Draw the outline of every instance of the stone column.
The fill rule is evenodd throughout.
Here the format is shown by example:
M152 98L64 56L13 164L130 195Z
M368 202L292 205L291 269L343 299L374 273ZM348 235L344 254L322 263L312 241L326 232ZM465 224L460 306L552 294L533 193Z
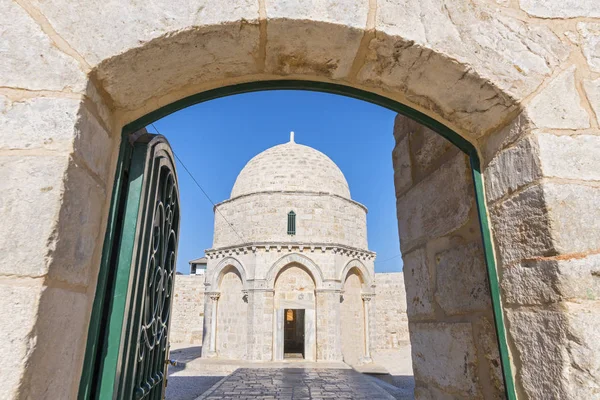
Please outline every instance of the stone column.
M365 341L365 353L364 362L368 363L372 361L370 351L370 316L369 309L371 301L373 294L363 293L361 297L363 301L364 313L364 319L365 333L364 337Z
M334 361L342 361L343 357L341 349L341 330L340 307L340 290L328 289L321 289L316 291L316 317L317 361L323 360Z
M210 339L210 343L209 348L208 357L216 357L216 335L217 313L217 305L220 294L219 292L213 292L208 294L211 300L211 322Z
M272 359L273 330L273 291L262 289L248 289L248 298L248 359L256 361L267 361Z

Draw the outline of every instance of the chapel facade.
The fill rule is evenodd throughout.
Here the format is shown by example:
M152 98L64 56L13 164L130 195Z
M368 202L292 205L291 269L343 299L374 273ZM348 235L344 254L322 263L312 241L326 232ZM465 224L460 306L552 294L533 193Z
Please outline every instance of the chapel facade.
M262 361L277 361L292 358L314 361L344 361L352 365L369 362L375 337L374 302L374 253L368 250L366 220L367 208L352 199L346 179L335 163L324 154L310 147L295 143L292 132L290 142L272 147L252 158L238 175L229 199L215 205L214 246L205 252L208 259L205 286L203 345L203 357L213 357Z

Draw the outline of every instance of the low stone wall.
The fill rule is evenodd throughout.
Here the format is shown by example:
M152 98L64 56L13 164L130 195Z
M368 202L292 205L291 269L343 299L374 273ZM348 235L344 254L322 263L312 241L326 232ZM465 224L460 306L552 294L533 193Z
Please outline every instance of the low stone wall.
M204 276L186 275L176 275L174 301L172 309L172 319L170 327L170 334L169 338L171 343L184 343L201 344L203 335L204 303Z
M376 334L375 341L371 342L375 347L375 349L387 349L399 347L399 342L405 341L409 341L409 336L407 310L404 276L403 272L395 273L375 273L376 295L375 299L376 305L375 319L376 329Z

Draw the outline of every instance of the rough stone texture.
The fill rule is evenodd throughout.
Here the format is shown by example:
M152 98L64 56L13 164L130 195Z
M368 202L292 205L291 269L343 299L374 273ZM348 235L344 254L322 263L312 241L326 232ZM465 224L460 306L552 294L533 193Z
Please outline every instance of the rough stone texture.
M436 255L437 266L435 299L447 315L468 314L477 311L485 311L491 308L489 285L487 278L487 272L481 242L477 241L466 245L457 245ZM462 277L460 290L456 290L456 280L458 276Z
M340 79L346 77L349 73L361 41L362 33L359 29L348 29L341 26L328 23L314 24L306 20L299 20L269 19L267 26L267 38L265 68L268 72L278 75L307 74L316 73L324 77L332 79ZM328 41L324 43L322 37L327 37Z
M564 1L558 0L547 0L543 1L535 0L520 0L520 7L529 14L534 16L546 18L563 18L586 17L600 17L600 12L595 1L596 0L568 0Z
M10 0L1 0L0 7L3 11L0 15L0 37L2 37L2 46L3 61L0 65L0 87L12 87L30 90L81 91L85 88L86 78L77 61L60 50L41 28L35 20L19 5L15 2Z
M552 71L567 54L567 49L551 30L538 26L530 26L514 18L501 15L481 2L461 2L454 7L438 0L429 2L386 0L378 3L376 28L377 32L376 38L370 43L367 61L358 78L371 84L406 90L410 99L427 108L433 108L443 115L451 115L476 136L484 132L482 121L492 124L505 116L512 107L511 101L492 85L476 86L478 78L456 63L452 63L428 49L443 49L442 53L457 61L467 60L483 76L495 76L494 83L507 92L520 97L526 93L531 93ZM458 93L477 93L476 101L468 105ZM488 37L494 37L494 45L490 45Z
M594 72L600 72L600 23L593 23L581 22L576 25L581 38L581 46L589 66Z
M440 212L435 208L421 206L429 204L431 196L438 196L434 203L450 213L460 211L460 218L448 218L443 221L444 230L439 233L422 226L421 245L415 250L404 252L404 276L406 280L407 310L416 383L415 396L420 399L503 398L503 389L496 334L492 324L493 318L483 247L471 188L472 178L465 156L443 139L432 137L434 133L419 126L405 117L397 117L394 134L398 145L409 137L411 165L401 167L408 168L413 184L400 195L398 205L400 238L402 243L411 238L402 227L403 213L412 212L412 207L419 206L424 220L438 222L433 218ZM453 188L465 186L461 196L447 193ZM394 158L394 171L400 167Z
M203 333L204 307L204 281L203 277L190 275L176 275L175 280L175 291L172 312L171 324L169 328L169 339L171 343L189 343L191 344L202 343Z
M528 114L534 124L538 127L542 128L573 129L586 128L590 127L589 117L582 105L581 98L575 87L575 68L574 66L567 69L556 77L539 93L535 96L527 106Z
M586 80L583 82L586 93L589 99L596 117L596 119L600 121L600 78L595 80Z
M477 398L481 396L477 381L476 357L477 355L472 330L470 323L443 324L427 323L414 323L410 322L411 345L417 350L413 352L413 362L416 381L432 384L442 389L466 398ZM419 349L427 349L426 352Z
M503 250L497 253L498 263L501 266L509 265L525 258L554 255L555 251L550 229L548 212L544 197L542 185L535 185L527 188L506 199L490 209L490 216L496 247Z
M541 178L542 176L539 145L535 139L530 136L522 139L515 145L503 150L495 155L494 159L488 164L484 172L487 198L491 203ZM513 173L508 173L505 171L516 171Z
M510 304L531 305L539 305L557 302L563 300L600 300L600 255L593 254L587 256L581 255L570 258L560 257L543 258L527 260L520 264L505 269L503 273L502 287L506 302Z
M598 307L598 301L585 301L578 303L564 303L562 309L552 310L535 309L513 310L506 310L510 329L517 351L519 362L527 367L519 371L524 392L531 398L595 398L600 392L600 382L598 378L598 369L600 365L598 357L598 331L599 321L593 308ZM537 368L528 367L537 364Z
M398 199L397 205L401 246L403 252L408 251L424 241L429 239L446 235L457 227L463 225L467 220L472 204L462 201L473 197L472 191L467 180L461 179L456 179L456 176L464 176L468 168L467 160L463 154L458 154L423 181L417 184L408 192ZM439 191L439 187L446 187L445 191ZM448 181L454 184L448 185Z
M409 340L406 294L404 279L404 273L375 273L376 295L375 299L376 303L375 321L376 329L376 339L374 344L376 349L384 349L397 348L400 342L404 342Z
M426 259L426 255L424 249L418 249L403 256L404 265L403 270L406 283L407 312L409 317L427 317L432 316L433 310L433 291Z

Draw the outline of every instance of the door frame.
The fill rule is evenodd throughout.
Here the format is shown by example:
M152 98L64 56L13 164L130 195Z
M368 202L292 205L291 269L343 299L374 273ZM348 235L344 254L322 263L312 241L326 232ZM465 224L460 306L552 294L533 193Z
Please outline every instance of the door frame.
M89 364L94 358L87 353L93 353L97 346L98 333L102 327L102 305L106 295L107 265L115 239L115 228L121 224L117 211L123 197L122 182L125 167L131 156L127 148L129 135L143 129L155 121L175 112L195 104L231 95L269 90L304 90L336 94L358 99L384 107L414 120L439 134L456 146L470 158L475 196L484 253L495 327L506 396L508 400L517 400L502 308L501 297L489 219L485 201L485 194L480 159L475 146L448 127L429 116L406 105L381 95L344 85L324 82L299 80L265 80L231 85L201 92L176 101L147 114L124 126L122 130L121 143L110 208L96 292L89 329L85 361L80 388L80 398L89 399L81 394L87 394L90 384L93 380L93 373Z

